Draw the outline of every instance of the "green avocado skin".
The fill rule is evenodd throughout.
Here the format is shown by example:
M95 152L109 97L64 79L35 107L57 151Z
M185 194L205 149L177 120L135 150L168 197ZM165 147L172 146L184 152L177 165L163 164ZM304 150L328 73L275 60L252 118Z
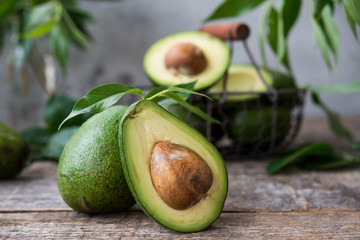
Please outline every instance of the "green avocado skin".
M6 179L11 178L18 174L24 167L29 153L29 149L27 144L21 134L17 132L8 126L0 122L0 179Z
M135 202L127 186L120 160L120 155L118 141L119 122L128 107L125 106L115 106L95 115L86 121L75 133L66 145L59 161L57 176L57 180L60 193L64 201L73 209L80 212L96 213L115 212L130 208Z

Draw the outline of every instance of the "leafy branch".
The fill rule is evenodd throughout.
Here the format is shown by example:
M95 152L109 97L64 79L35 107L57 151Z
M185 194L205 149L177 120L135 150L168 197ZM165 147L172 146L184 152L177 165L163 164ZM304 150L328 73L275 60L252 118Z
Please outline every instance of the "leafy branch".
M191 105L186 101L190 94L195 94L209 98L205 95L194 91L195 82L185 84L181 84L173 86L155 88L151 90L144 96L143 92L141 89L117 83L112 83L99 86L91 90L76 102L71 112L63 121L59 126L59 130L63 124L74 117L86 113L90 113L95 114L105 110L116 103L126 94L132 93L140 96L141 100L147 100L156 102L162 105L166 105L178 103L190 111L201 117L205 120L217 123L219 123L219 121L209 116L199 108Z
M54 89L49 87L49 82L54 81L45 73L56 70L49 59L52 56L56 59L64 76L66 73L68 60L71 47L75 47L84 50L91 44L92 37L87 30L87 25L94 22L94 18L89 12L85 10L74 0L16 0L2 0L0 3L0 54L5 42L7 36L9 36L10 48L7 58L7 77L10 82L14 79L15 73L20 72L20 76L23 84L24 89L27 84L28 67L34 72L40 84L47 93L51 93ZM49 44L49 49L52 55L46 55L40 52L36 46L36 41L42 37L47 37Z
M275 54L277 58L278 63L286 68L291 74L292 70L289 55L288 38L291 31L295 25L298 19L303 1L299 0L281 0L277 1L273 0L226 0L218 6L211 15L205 19L208 21L219 19L240 17L254 10L264 4L259 26L259 42L263 65L267 64L265 48L266 41ZM357 32L357 28L360 24L360 1L356 0L312 0L303 2L305 3L309 2L311 11L311 22L316 42L327 66L331 69L337 64L338 54L338 49L340 38L338 29L333 19L335 9L343 2L344 9L346 13L348 24L356 40L358 40Z

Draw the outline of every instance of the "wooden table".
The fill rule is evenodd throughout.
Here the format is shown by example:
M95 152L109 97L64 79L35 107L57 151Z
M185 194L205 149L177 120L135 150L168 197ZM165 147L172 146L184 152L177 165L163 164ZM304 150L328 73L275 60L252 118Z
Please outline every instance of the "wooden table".
M334 171L302 171L296 168L290 168L286 171L273 176L268 176L264 170L270 159L258 160L240 159L236 161L226 161L229 174L229 191L223 212L217 221L204 231L196 233L184 234L165 229L154 222L149 218L136 206L126 212L107 214L93 215L75 212L66 205L62 200L56 184L56 163L50 162L37 162L27 168L15 179L0 182L0 239L80 239L185 239L189 238L202 239L237 239L241 238L268 239L322 239L336 238L343 239L360 239L360 168L350 168ZM306 120L297 141L298 144L307 140L328 141L338 144L342 144L332 136L323 120L319 119ZM346 122L354 131L355 137L360 138L360 118L349 118Z

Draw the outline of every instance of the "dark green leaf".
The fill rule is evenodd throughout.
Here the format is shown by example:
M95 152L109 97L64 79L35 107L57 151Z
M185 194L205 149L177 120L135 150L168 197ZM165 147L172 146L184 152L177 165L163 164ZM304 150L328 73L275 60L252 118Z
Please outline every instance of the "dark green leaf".
M292 1L286 0L282 0L282 6L281 8L282 16L284 24L284 34L286 38L289 34L292 28L296 22L298 18L300 12L302 0L290 0Z
M47 129L39 127L34 127L36 128L31 128L24 131L22 134L27 143L28 143L30 151L28 163L32 163L36 160L41 159L43 156L41 152L48 142L51 136L51 135Z
M219 120L216 119L211 117L204 112L199 108L190 104L185 100L184 101L183 97L175 93L171 92L167 92L163 94L165 95L165 96L174 100L179 104L190 111L194 113L203 119L207 121L210 121L215 123L220 124Z
M50 48L53 54L59 62L62 69L64 71L66 70L67 62L69 54L69 39L67 35L67 32L62 23L61 22L54 25L55 26L51 29L50 36Z
M337 62L338 54L338 47L340 39L339 33L334 21L333 20L332 14L331 10L329 6L325 6L323 9L321 16L323 25L323 30L326 35L327 40L331 50L333 51L335 61Z
M326 7L324 6L328 6L332 9L331 10L334 8L333 4L333 0L316 0L315 13L314 13L317 20L319 20L321 18L321 14L323 10Z
M354 142L350 144L350 148L354 150L360 150L360 141L356 141L358 142Z
M81 45L85 45L89 43L90 43L90 39L88 35L80 29L79 28L74 22L70 15L69 15L65 9L63 11L63 15L64 23L71 37Z
M63 3L63 5L66 10L71 17L75 22L79 21L84 22L94 22L95 20L95 18L87 11L77 4L75 3Z
M324 32L321 26L313 16L312 21L313 29L316 42L320 49L322 55L329 69L330 68L331 70L332 66L332 65L329 52L329 48L325 33Z
M360 25L360 1L358 0L344 0L344 6L346 9L346 10L351 17L353 21L359 25Z
M347 139L347 140L351 141L353 138L350 132L342 123L339 115L330 109L322 102L320 98L316 92L312 92L312 99L313 103L320 107L326 113L328 120L329 123L332 130L335 135L341 138Z
M343 167L356 162L356 159L353 157L345 155L341 156L335 156L315 157L309 157L299 164L300 167L307 169L322 170L338 168Z
M44 159L52 159L57 160L59 159L64 148L66 144L79 127L67 127L69 128L65 128L51 136L51 137L48 143L44 149L42 149L41 153Z
M91 90L84 96L77 101L71 112L63 121L60 125L59 128L68 120L72 118L81 114L87 113L91 113L95 114L105 110L116 103L116 102L120 100L122 96L128 93L134 93L139 95L143 98L142 91L139 89L131 86L123 85L119 83L109 83L111 84L106 84L95 88Z
M344 7L346 15L346 18L349 26L356 40L358 40L357 30L356 28L356 24L352 18L349 14L346 8L347 7Z
M29 21L26 27L26 31L22 37L29 38L35 38L43 35L49 32L54 25L60 20L62 13L62 5L58 2L54 1L50 1L36 6L30 11Z
M268 30L267 39L269 44L271 48L278 57L278 59L279 63L283 64L288 70L291 70L291 67L289 61L287 49L286 42L284 42L284 35L279 33L279 28L282 32L283 30L283 26L279 26L279 15L278 11L274 8L271 8L271 9L268 16ZM280 39L279 41L279 35L282 40ZM282 58L279 60L280 56ZM280 51L279 47L281 47Z
M45 107L44 114L44 121L46 122L48 130L52 133L56 132L59 127L61 123L70 113L72 109L76 102L73 98L63 94L53 94L48 100ZM74 118L65 123L63 127L75 126L79 126L89 117L85 115L81 115Z
M206 21L215 20L213 19L227 18L241 16L253 10L261 4L267 0L227 0L222 3L222 4L218 6L212 14L208 17L207 17Z
M279 158L269 163L269 164L266 169L268 174L273 174L277 172L295 160L305 156L317 156L332 157L334 154L334 150L332 146L330 144L326 143L314 143L300 148L288 155Z
M0 3L0 21L2 21L10 15L15 11L15 7L18 3L18 1L10 0L1 0Z
M259 38L258 36L259 42L259 46L262 59L262 65L266 68L268 64L267 63L265 45L265 41L266 23L267 18L268 20L268 15L271 9L272 5L271 1L269 1L265 6L263 9L261 16L259 27L259 32L258 30Z
M331 84L320 86L310 86L311 90L319 94L330 92L332 92L344 94L351 94L360 93L360 80L358 80L356 81L343 83L339 83Z

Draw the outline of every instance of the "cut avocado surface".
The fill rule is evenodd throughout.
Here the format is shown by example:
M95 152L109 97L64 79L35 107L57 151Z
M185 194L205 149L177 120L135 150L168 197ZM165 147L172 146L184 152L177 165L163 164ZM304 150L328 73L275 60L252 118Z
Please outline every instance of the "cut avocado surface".
M231 102L247 100L257 98L259 92L267 92L267 87L261 79L256 70L252 65L231 65L228 71L228 75L226 85L226 91L229 93L238 93L233 95L229 94L227 97L227 101ZM223 92L224 78L223 78L218 82L215 85L208 89L208 94L218 94ZM264 69L260 69L261 73L267 83L271 86L274 80L273 79L269 72ZM248 92L255 92L253 94Z
M227 68L230 60L230 52L228 46L221 40L207 33L196 31L188 31L170 35L158 41L151 46L145 54L143 64L145 72L151 81L156 85L167 86L191 82L196 80L195 90L201 90L209 87L222 78Z
M68 142L65 147L59 161L57 175L58 186L63 200L72 208L80 212L100 213L105 212L114 212L130 208L135 202L127 186L120 160L120 156L118 144L118 137L119 123L123 115L127 108L126 106L115 106L93 116L84 123L74 134Z
M154 102L144 100L130 106L128 113L123 117L119 133L119 143L122 163L128 185L136 201L146 214L162 225L173 230L183 232L192 232L199 231L207 227L219 217L227 195L228 183L226 167L221 156L215 147L210 143L198 132ZM164 183L160 181L166 177L157 172L155 177L151 171L158 166L151 163L157 156L159 165L166 164L172 159L181 164L184 175L171 175L179 185L170 186L165 185L165 191L172 192L180 189L180 184L199 185L200 192L195 199L189 201L178 199L179 195L168 199L161 196L160 191L155 187L163 187ZM194 170L196 174L188 179L183 179L187 173ZM181 152L191 155L194 161L190 161ZM185 193L193 186L185 186L184 195L192 195ZM193 169L199 168L199 172ZM161 180L155 180L158 176Z
M226 101L229 102L236 102L253 99L258 97L259 93L266 92L268 88L264 83L257 72L254 66L246 64L235 64L230 66L228 72L228 76L226 84L226 91L229 93L236 93L234 94L228 94ZM260 67L260 71L266 83L270 86L275 89L292 89L296 88L296 84L294 78L283 73L278 71L267 68ZM224 77L222 79L206 91L210 94L214 94L218 95L223 92Z

